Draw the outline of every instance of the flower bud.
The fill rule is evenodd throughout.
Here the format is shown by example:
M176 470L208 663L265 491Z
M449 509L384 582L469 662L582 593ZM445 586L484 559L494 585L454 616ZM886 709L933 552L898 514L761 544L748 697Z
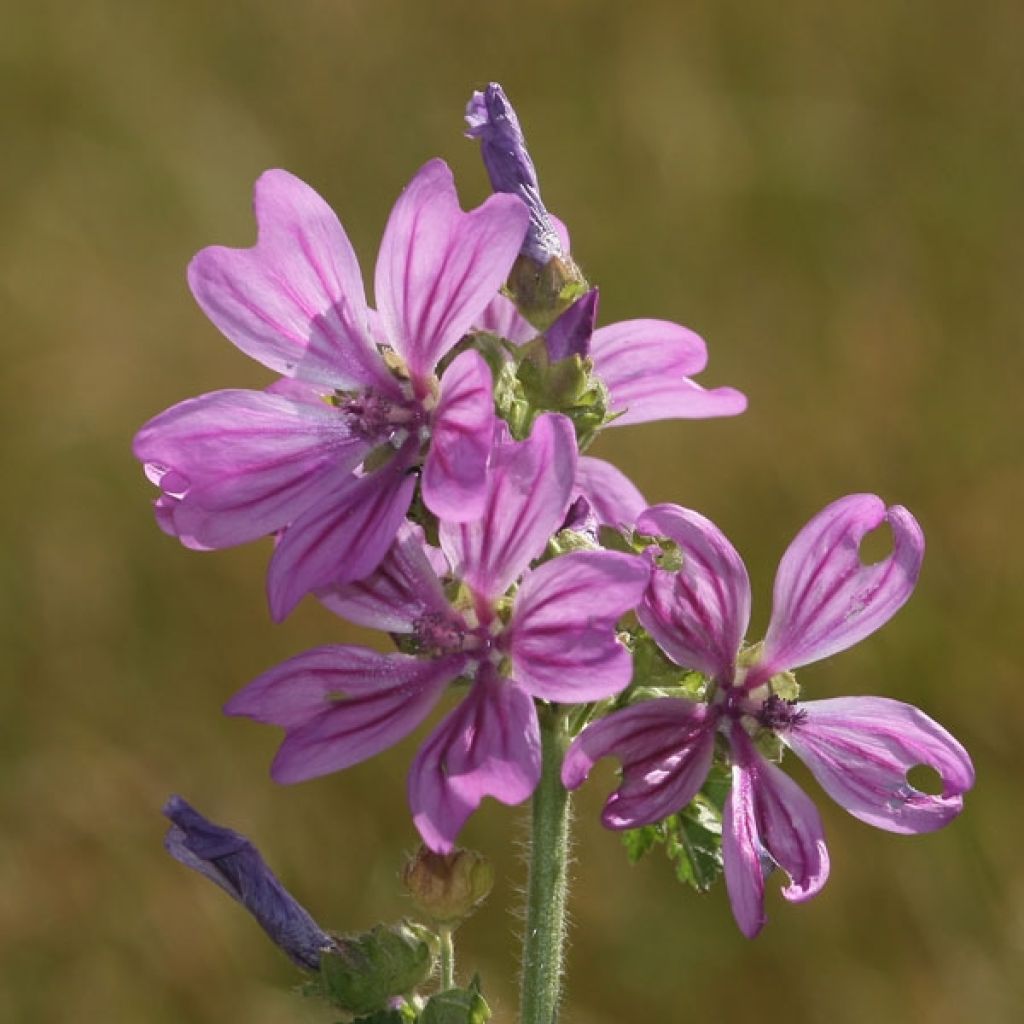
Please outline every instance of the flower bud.
M482 855L470 850L458 849L447 855L436 854L422 845L417 854L408 861L403 871L402 880L417 909L437 923L443 925L455 925L470 915L490 892L494 881L494 868Z
M338 937L334 948L324 953L319 964L322 995L334 1005L353 1014L365 1014L384 1009L392 998L409 993L428 979L434 969L434 953L430 935L424 928L405 922L390 926L379 925L362 935Z

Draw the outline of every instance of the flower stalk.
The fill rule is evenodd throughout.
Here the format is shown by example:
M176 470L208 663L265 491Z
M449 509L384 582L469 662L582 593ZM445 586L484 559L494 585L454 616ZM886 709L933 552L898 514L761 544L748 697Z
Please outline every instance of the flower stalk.
M561 765L570 740L565 713L556 706L549 706L539 715L542 750L542 769L540 781L533 796L530 853L521 985L521 1024L554 1024L557 1018L565 942L570 820L570 795L561 782Z
M455 987L455 960L453 936L453 930L451 926L443 925L438 929L440 972L440 991L447 991Z

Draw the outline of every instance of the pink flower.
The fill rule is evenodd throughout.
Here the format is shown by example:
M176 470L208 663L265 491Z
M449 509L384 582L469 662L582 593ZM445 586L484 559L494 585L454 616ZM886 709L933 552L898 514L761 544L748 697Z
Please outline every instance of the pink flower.
M625 688L631 677L631 657L616 637L616 621L641 600L651 573L645 559L606 551L576 551L530 569L566 516L575 476L576 446L572 424L562 416L541 415L527 441L496 443L482 509L476 518L461 523L441 519L441 553L424 546L416 527L403 526L396 544L375 573L365 580L321 592L323 603L352 621L405 636L413 653L384 654L353 646L321 647L289 660L252 682L229 702L225 711L283 727L287 733L271 769L277 782L296 782L351 766L393 745L421 723L454 680L468 680L468 693L427 738L411 767L408 790L415 823L427 845L438 852L450 852L460 828L486 795L514 805L531 796L540 775L540 737L534 699L570 703L603 699ZM450 574L457 583L446 589L439 578Z
M797 902L814 896L827 881L829 863L820 816L806 794L758 749L758 738L774 735L803 761L828 794L860 820L895 833L926 833L942 827L958 814L975 777L969 755L951 735L915 707L885 698L860 697L798 702L788 696L785 673L848 648L885 624L908 599L917 580L924 551L923 535L915 519L901 506L886 507L876 495L848 495L826 508L802 529L783 557L776 577L772 618L762 647L741 655L741 644L749 621L750 591L746 570L736 550L711 522L694 512L671 505L656 505L638 518L638 531L678 543L685 561L679 573L657 569L637 616L669 658L710 678L713 694L708 705L670 697L639 703L601 719L574 741L563 766L563 781L568 788L580 786L597 760L611 754L622 760L622 783L605 804L602 821L608 828L623 829L654 823L686 806L702 786L713 760L716 733L726 738L732 769L732 788L723 812L723 867L734 915L743 933L752 938L764 926L764 877L776 865L790 876L784 897ZM862 537L885 521L891 526L894 544L889 557L865 566L858 555ZM906 773L921 763L941 776L941 794L924 793L909 783Z
M206 248L191 263L188 280L196 299L213 322L238 348L285 378L265 391L231 390L210 393L174 406L143 426L133 450L162 492L155 506L160 527L192 548L223 548L279 533L269 570L268 593L274 618L283 619L307 591L368 575L383 558L411 502L419 468L424 502L436 514L453 522L480 515L494 421L490 374L481 356L469 351L455 358L439 381L436 366L473 324L506 277L522 242L530 214L515 196L495 195L469 214L460 210L450 170L441 160L426 163L397 200L383 237L374 276L378 314L368 307L354 250L335 214L311 188L283 170L268 171L256 182L254 200L259 239L252 249Z

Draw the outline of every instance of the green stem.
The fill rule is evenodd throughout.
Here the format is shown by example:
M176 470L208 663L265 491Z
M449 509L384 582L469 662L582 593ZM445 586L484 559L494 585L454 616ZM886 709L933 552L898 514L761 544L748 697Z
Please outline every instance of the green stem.
M454 977L455 965L453 934L452 929L443 926L439 928L440 962L440 985L441 991L447 991L455 987Z
M567 871L570 817L569 794L562 785L560 777L561 765L569 740L564 714L554 707L539 709L542 752L542 774L532 804L532 825L521 987L521 1024L555 1024L557 1019L566 929Z

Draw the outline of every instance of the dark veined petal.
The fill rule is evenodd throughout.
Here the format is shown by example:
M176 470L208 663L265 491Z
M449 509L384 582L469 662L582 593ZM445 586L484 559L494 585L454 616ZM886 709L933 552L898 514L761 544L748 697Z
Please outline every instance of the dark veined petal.
M567 789L576 789L585 781L596 762L606 756L618 757L622 766L622 782L606 801L602 815L603 824L610 829L626 829L655 823L683 809L694 798L706 779L713 756L717 715L706 705L675 698L660 698L642 702L617 711L588 726L572 743L563 763L562 780Z
M517 593L513 613L505 631L512 678L529 693L544 700L571 703L599 700L613 695L628 685L632 674L632 657L616 636L617 621L640 602L650 577L650 565L645 559L627 554L602 551L581 551L559 557L527 573Z
M351 472L367 453L367 443L352 435L336 410L266 392L225 389L179 403L148 422L134 438L134 455L148 467L148 474L171 500L159 506L167 511L161 524L164 530L205 549L225 548L267 536L287 525Z
M299 966L312 971L318 970L322 951L334 947L334 941L284 887L249 840L238 833L209 821L179 796L171 796L162 812L173 823L165 838L165 848L176 860L212 881L248 910L272 940Z
M576 474L576 438L571 422L559 414L544 414L536 420L530 437L521 442L506 441L493 446L483 515L466 523L441 522L439 541L455 573L479 594L489 598L499 596L543 551L549 539L565 519Z
M886 507L879 497L869 494L853 494L834 502L817 515L800 531L783 556L776 575L772 615L759 665L751 669L750 686L780 671L814 662L850 647L885 624L908 600L916 584L924 554L924 536L915 518L902 506ZM887 521L892 531L893 549L887 557L871 566L862 563L859 548L865 535Z
M704 418L735 415L744 412L747 403L744 395L729 387L706 390L689 379L689 375L700 372L707 363L706 345L699 336L682 326L664 320L640 319L621 322L600 328L592 336L590 353L597 373L608 388L611 395L613 411L621 413L609 426L618 426L669 418Z
M723 821L723 867L733 913L742 932L749 938L755 937L765 923L764 898L765 877L775 863L785 871L790 880L782 895L791 902L801 902L815 896L826 883L829 872L829 859L820 815L808 796L781 769L765 760L756 749L748 735L738 723L733 723L730 739L733 757L732 786L724 808Z
M537 786L541 769L539 725L531 696L508 680L500 680L485 671L478 676L465 699L436 728L418 754L409 772L408 791L413 820L425 844L437 853L450 853L460 829L486 795L513 806L528 798Z
M974 770L969 756L958 740L914 706L885 698L855 697L801 702L800 709L805 712L781 738L802 759L828 794L854 816L881 829L904 834L929 832L941 828L961 812L964 794L974 785ZM941 779L941 793L931 794L915 789L908 781L907 772L919 764L933 769Z
M440 399L432 418L432 433L422 479L423 501L439 519L461 522L479 517L484 508L487 467L493 439L495 418L490 369L477 351L462 352L449 366L442 379Z
M375 293L378 309L391 345L404 358L416 379L427 378L442 358L479 319L480 315L507 278L525 234L530 215L521 201L510 195L494 195L468 214L460 209L451 171L443 161L435 159L424 165L401 194L392 211L383 237L376 266Z
M450 681L459 675L467 660L459 655L436 659L421 659L401 654L385 654L365 648L350 646L328 646L314 649L286 661L253 680L226 703L225 713L283 727L287 733L272 765L272 777L279 783L294 783L344 769L369 758L397 743L425 719Z
M679 665L698 670L721 681L732 683L736 657L749 621L750 609L750 586L745 566L735 548L714 524L698 513L675 505L664 504L651 507L636 520L639 533L665 537L679 545L684 561L678 573L655 569L647 596L637 612L640 620L666 654Z
M195 298L213 323L246 354L281 374L334 388L373 387L393 395L397 386L384 367L369 332L368 315L360 270L352 247L334 212L312 188L284 170L268 170L257 180L254 190L254 209L259 231L257 245L244 250L213 246L200 251L189 266L188 279Z
M361 579L373 572L384 558L410 505L415 487L415 476L406 470L413 453L411 449L396 453L387 465L363 476L348 478L290 525L281 537L270 562L267 583L268 600L274 621L282 621L306 594L334 584L341 584Z

